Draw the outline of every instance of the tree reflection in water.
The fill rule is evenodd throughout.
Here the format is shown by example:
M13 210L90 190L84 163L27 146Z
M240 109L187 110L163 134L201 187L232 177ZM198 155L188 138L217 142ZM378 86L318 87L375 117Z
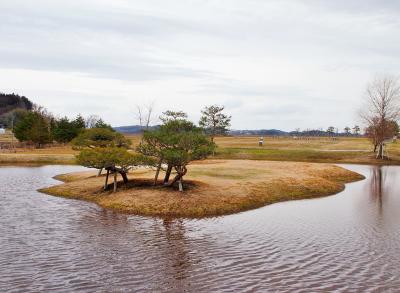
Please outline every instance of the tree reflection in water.
M188 251L188 246L187 240L185 236L185 228L184 223L182 219L163 219L163 225L165 230L165 234L167 242L167 247L168 251L166 251L167 258L169 263L165 264L165 268L168 276L173 276L175 280L181 284L174 283L173 286L176 289L182 290L182 292L189 289L189 284L185 281L189 276L189 271L191 266L191 262Z
M370 181L370 192L371 200L372 200L377 203L379 211L379 214L382 215L383 211L383 205L384 189L386 178L386 170L384 169L380 166L375 166L371 169L372 173Z

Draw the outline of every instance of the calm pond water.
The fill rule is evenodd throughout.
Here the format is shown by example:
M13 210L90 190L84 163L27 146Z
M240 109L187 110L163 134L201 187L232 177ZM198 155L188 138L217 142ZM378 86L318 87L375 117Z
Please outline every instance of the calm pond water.
M234 215L204 220L175 220L169 221L120 214L102 209L93 204L54 197L38 193L36 189L56 183L51 177L55 175L81 169L73 166L49 166L33 168L15 167L0 168L0 292L139 292L331 292L390 292L400 290L400 167L375 167L350 165L346 167L368 176L367 180L347 185L346 190L337 195L319 199L281 203Z

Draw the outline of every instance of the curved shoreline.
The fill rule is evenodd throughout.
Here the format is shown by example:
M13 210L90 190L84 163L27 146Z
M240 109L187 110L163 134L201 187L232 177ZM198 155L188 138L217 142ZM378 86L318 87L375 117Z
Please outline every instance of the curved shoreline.
M235 160L226 161L217 160L191 165L186 184L187 190L182 194L173 189L160 186L151 186L153 172L146 170L136 170L129 175L130 182L125 186L120 181L117 193L102 190L104 177L96 177L94 172L82 172L59 175L54 178L65 183L38 190L41 192L56 196L93 202L104 208L126 213L145 216L161 217L200 218L232 214L257 208L274 203L292 200L316 198L335 194L343 190L346 183L355 182L366 177L341 167L328 164Z

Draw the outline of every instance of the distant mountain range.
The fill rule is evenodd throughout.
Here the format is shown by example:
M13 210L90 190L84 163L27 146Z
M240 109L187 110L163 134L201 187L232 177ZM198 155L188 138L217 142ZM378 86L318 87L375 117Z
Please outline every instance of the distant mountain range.
M289 132L275 129L261 129L257 130L231 130L229 133L230 135L243 136L247 135L252 136L250 135L259 136L308 136L315 137L338 136L360 136L358 135L353 135L355 134L340 132L336 133L331 133L326 131L320 130L311 130L297 131L293 131Z
M274 135L276 136L289 135L289 133L284 131L273 129L265 130L267 129L263 129L259 130L231 130L228 134L235 135L266 135L270 136ZM142 132L144 128L139 125L133 125L131 126L126 126L114 127L114 131L115 130L121 133L128 134L137 134ZM149 127L149 129L155 129L160 126L157 125Z
M129 126L125 126L115 127L112 128L118 132L125 134L136 134L140 133L145 129L141 126L139 125L133 125ZM156 126L150 126L149 129L155 129L159 127L158 125Z
M271 136L284 136L289 135L289 133L281 130L273 129L261 129L257 130L231 130L229 133L229 134L234 135L252 135Z
M329 133L325 131L319 130L307 130L298 132L296 131L288 132L276 129L261 129L257 130L230 130L229 134L236 136L253 136L251 135L258 136L351 136L351 134L341 133ZM142 132L144 128L139 125L131 125L133 126L128 126L114 127L115 130L121 133L128 134L137 134ZM149 129L155 129L159 127L158 125L149 127Z

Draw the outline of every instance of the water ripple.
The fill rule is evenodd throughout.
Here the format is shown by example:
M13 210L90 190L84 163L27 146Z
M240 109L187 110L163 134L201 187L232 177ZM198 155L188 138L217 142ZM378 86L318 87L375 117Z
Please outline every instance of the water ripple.
M165 220L125 215L104 210L93 204L59 198L37 193L36 189L55 183L51 176L80 169L72 166L50 166L34 168L0 168L0 248L0 292L7 292L247 292L396 292L400 286L400 207L399 186L396 180L400 174L400 167L389 167L377 168L353 165L348 167L366 175L367 180L347 185L346 190L338 195L319 199L282 203L235 215L203 220Z

